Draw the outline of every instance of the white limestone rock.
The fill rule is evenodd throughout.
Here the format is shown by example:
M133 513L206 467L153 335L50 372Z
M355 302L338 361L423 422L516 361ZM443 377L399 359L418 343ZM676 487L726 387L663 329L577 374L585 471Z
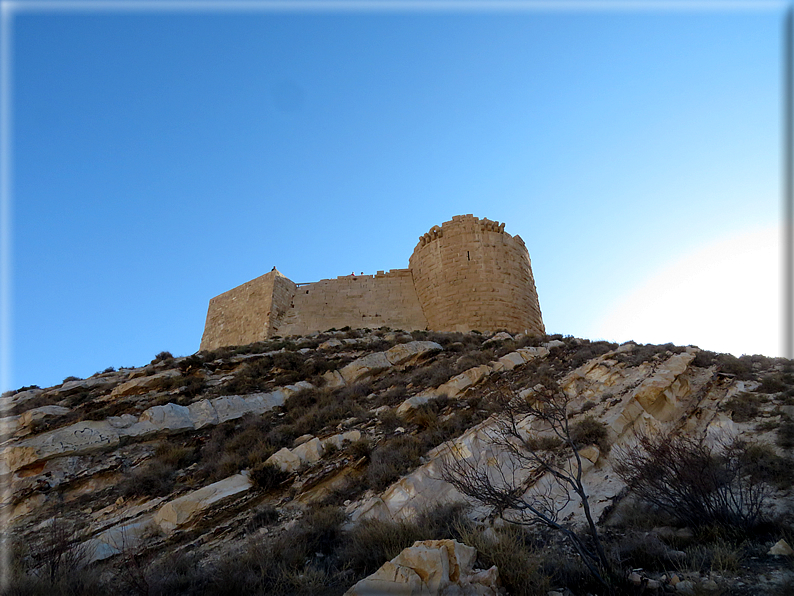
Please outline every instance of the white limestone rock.
M61 455L65 453L76 454L117 446L119 442L119 431L111 426L107 421L82 421L72 425L41 434L22 441L5 449L0 458L0 474L17 470L32 463Z
M301 461L299 456L295 454L289 449L285 447L276 452L267 459L265 463L278 467L281 471L291 473L297 471L301 465Z
M386 357L391 365L401 365L414 362L431 353L443 350L442 346L436 342L428 341L413 341L403 344L399 344L394 346L385 352Z
M336 338L332 338L320 344L318 347L319 350L326 350L342 346L343 342Z
M145 539L159 532L159 528L150 514L130 523L122 525L114 525L85 542L82 546L85 553L87 563L103 560L122 553L134 552Z
M387 358L385 352L376 352L355 360L344 367L339 371L346 385L350 385L361 379L378 373L391 367L392 365Z
M149 424L158 431L167 430L176 430L193 429L194 426L190 416L190 412L187 407L178 405L173 403L169 403L164 405L150 407L142 413L139 419L139 424Z
M689 387L685 380L679 378L696 356L698 351L696 348L689 348L684 352L672 356L638 387L634 393L634 397L644 410L657 419L665 422L671 420L678 410L677 399L689 392Z
M297 456L303 464L311 464L317 462L322 458L325 451L323 443L316 437L300 445L292 450L293 455Z
M409 417L411 412L415 409L427 403L432 399L433 399L439 396L433 388L429 390L426 390L403 401L397 409L396 414L401 417Z
M347 432L334 435L322 440L323 447L326 448L332 446L340 450L345 444L355 442L361 439L361 432L358 430L352 430ZM386 406L387 410L388 406Z
M499 332L484 342L483 341L483 345L487 345L487 344L500 341L504 341L513 340L513 337L509 333L505 332Z
M493 365L493 369L495 372L499 372L503 370L512 370L515 368L524 364L525 360L519 352L511 352L498 359Z
M346 383L339 370L335 370L333 371L329 371L323 374L322 376L325 381L325 387L332 390L337 388L344 387Z
M161 384L164 380L182 375L178 370L171 369L153 375L138 377L130 380L115 387L110 394L111 397L118 397L143 393Z
M251 482L246 473L240 473L192 492L167 503L160 508L154 516L154 521L164 533L169 534L179 527L189 522L200 513L225 500L248 491L251 487Z
M794 550L783 538L770 548L767 554L771 555L782 556L794 556Z
M516 351L521 355L525 362L528 362L536 358L542 358L548 356L549 350L545 347L535 347L521 348Z
M493 372L492 368L487 365L483 365L471 368L451 378L451 379L437 388L437 394L453 398L458 396L466 390L480 382L484 378Z
M189 416L194 428L199 429L209 426L213 426L218 424L218 415L211 401L206 399L202 399L192 403L187 406Z
M475 572L472 568L477 555L476 549L452 540L416 541L413 546L405 549L396 557L382 566L378 571L359 582L346 592L345 596L397 595L404 596L496 596L498 592L498 571L495 566L486 571Z

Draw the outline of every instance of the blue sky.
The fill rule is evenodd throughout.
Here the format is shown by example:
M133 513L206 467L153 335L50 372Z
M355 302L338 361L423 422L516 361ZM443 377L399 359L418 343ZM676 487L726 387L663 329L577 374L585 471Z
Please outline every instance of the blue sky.
M504 221L508 233L521 235L529 249L547 331L597 339L687 343L715 350L780 355L779 235L782 213L782 56L783 4L758 10L535 10L530 3L510 10L374 10L375 2L356 10L245 10L117 11L111 3L98 10L40 9L21 1L10 14L11 132L10 237L10 354L2 389L58 383L69 374L84 377L110 366L143 365L163 349L182 356L198 350L209 298L269 271L273 265L297 283L406 266L420 234L460 213ZM699 280L727 265L726 273L698 286Z

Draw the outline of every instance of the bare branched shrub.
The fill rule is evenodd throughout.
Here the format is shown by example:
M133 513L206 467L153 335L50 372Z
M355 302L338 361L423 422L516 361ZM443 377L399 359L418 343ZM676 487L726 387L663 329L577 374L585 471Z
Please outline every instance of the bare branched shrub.
M452 455L446 462L442 474L444 478L464 494L492 508L494 515L511 514L504 517L505 521L526 526L543 526L561 533L575 550L592 575L605 586L612 572L590 509L588 494L582 481L583 464L568 416L569 399L549 375L537 375L545 389L524 399L517 396L510 385L499 384L494 398L500 405L500 414L492 428L485 432L493 448L506 456L499 458L466 458ZM587 520L587 537L580 536L560 514L571 501L578 501ZM542 427L544 436L554 438L555 449L551 451L543 449L536 433L530 430L530 421L534 428ZM544 490L535 483L544 476L551 480ZM556 490L561 494L555 499L551 493Z
M714 448L703 439L665 434L639 436L636 446L621 448L616 457L615 470L637 496L687 525L698 526L713 524L752 529L762 521L766 499L770 491L769 484L754 476L758 452L750 442L737 438L722 441Z

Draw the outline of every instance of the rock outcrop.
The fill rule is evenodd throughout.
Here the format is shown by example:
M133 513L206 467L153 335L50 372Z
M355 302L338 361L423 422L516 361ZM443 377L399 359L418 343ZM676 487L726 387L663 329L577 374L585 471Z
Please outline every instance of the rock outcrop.
M360 581L344 594L347 596L367 596L392 594L402 596L496 596L500 593L498 570L495 566L483 571L475 571L473 567L477 556L477 550L453 540L430 540L415 542L412 547L407 548L373 574Z

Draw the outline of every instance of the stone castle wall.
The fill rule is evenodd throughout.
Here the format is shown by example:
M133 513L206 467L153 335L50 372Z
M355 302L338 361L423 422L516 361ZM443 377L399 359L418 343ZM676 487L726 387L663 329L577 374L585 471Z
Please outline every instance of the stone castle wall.
M210 301L201 349L208 350L227 345L243 345L275 336L304 335L333 328L376 328L384 326L404 330L427 329L442 331L499 330L537 334L545 333L527 249L522 239L504 232L504 224L461 214L423 234L410 259L410 267L371 275L351 275L298 286L275 270L216 297Z
M467 215L453 217L452 221L436 226L421 238L410 259L410 266L419 300L423 307L429 328L440 331L496 330L501 329L539 334L544 333L544 329L528 252L522 239L504 232L504 224Z
M406 330L427 329L427 323L415 292L411 271L406 268L373 275L351 275L299 286L286 315L276 323L277 334L282 336L301 335L324 330L349 326L353 328L378 328L383 326Z
M265 340L275 334L274 327L275 322L283 317L296 290L296 284L274 269L268 273L217 296L210 300L201 346L202 350L231 345L243 345Z

